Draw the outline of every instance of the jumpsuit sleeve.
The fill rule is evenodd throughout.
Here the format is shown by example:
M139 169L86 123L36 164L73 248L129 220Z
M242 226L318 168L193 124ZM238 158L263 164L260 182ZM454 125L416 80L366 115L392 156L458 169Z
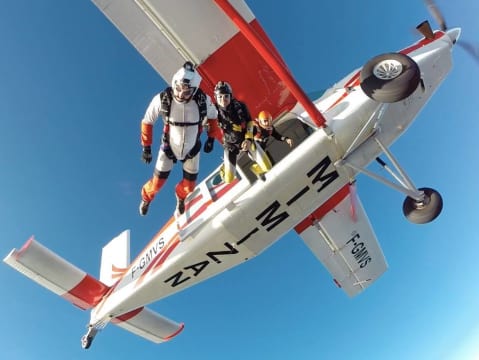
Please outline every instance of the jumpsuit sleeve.
M158 118L160 114L161 104L161 94L157 94L152 100L149 105L141 122L141 142L142 146L151 146L153 137L153 127Z
M285 137L283 136L273 127L272 133L271 134L276 140L280 141L284 141Z
M207 136L210 138L215 138L218 142L222 143L223 134L221 129L218 123L218 112L216 106L212 102L210 96L206 95L207 113Z
M217 119L218 114L217 109L212 102L210 96L206 95L207 113L207 118L210 119Z

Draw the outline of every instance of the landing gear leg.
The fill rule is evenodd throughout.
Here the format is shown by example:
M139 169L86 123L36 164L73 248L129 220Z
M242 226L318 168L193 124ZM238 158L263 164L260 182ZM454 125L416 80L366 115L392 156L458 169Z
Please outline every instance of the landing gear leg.
M90 325L89 325L87 333L81 338L81 345L83 349L88 349L91 345L92 342L98 331L96 328Z
M441 213L443 205L441 196L436 190L429 188L423 188L417 189L407 175L402 169L391 153L381 142L377 137L373 137L381 149L391 162L396 171L392 169L382 160L378 157L376 160L397 182L397 184L364 168L356 166L346 158L338 162L338 165L345 165L372 178L381 182L386 185L403 193L407 196L403 204L403 212L406 218L411 222L417 224L424 224L432 221Z

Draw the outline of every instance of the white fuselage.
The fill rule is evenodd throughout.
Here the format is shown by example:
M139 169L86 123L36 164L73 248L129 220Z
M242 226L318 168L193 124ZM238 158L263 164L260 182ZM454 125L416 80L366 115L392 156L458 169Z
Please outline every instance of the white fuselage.
M170 295L237 265L259 254L314 211L321 207L340 190L354 179L356 172L340 163L346 158L357 166L364 167L376 158L382 151L374 138L380 139L382 143L388 146L404 132L450 70L452 41L447 34L423 46L416 45L404 51L417 62L421 72L421 83L411 96L399 102L385 105L369 99L360 88L358 78L358 69L328 90L315 104L327 120L327 129L317 129L266 174L266 181L249 182L245 177L233 184L214 185L215 172L205 179L188 198L190 206L179 219L172 218L132 263L127 271L113 289L92 312L92 323L102 322ZM299 105L285 116L298 118L311 125L306 112Z

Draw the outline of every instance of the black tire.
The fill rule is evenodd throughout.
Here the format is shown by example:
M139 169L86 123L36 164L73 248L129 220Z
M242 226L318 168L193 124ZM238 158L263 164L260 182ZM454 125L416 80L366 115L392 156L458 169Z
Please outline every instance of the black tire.
M392 103L400 101L411 95L417 88L420 82L420 71L418 65L409 56L399 53L388 53L377 56L373 58L365 64L360 73L360 85L365 94L370 98L376 101L384 103Z
M424 191L425 197L423 202L419 202L409 197L406 198L403 204L403 212L406 218L411 222L417 224L424 224L432 221L441 213L443 205L442 197L436 190L428 188L421 188L418 190Z
M89 349L92 343L93 338L89 336L86 335L81 338L81 344L83 349Z

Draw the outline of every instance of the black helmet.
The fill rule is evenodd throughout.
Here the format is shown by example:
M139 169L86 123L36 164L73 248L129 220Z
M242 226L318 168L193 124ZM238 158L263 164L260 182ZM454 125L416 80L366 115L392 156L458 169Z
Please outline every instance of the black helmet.
M232 89L230 85L230 84L225 81L219 81L216 85L214 90L215 96L222 94L222 95L227 94L232 95Z

